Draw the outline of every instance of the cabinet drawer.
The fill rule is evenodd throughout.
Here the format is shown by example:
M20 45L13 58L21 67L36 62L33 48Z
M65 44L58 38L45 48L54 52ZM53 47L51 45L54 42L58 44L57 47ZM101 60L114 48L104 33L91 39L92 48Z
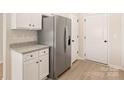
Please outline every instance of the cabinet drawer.
M24 57L24 61L25 61L39 57L38 56L38 52L32 52L27 54L26 54L22 57Z
M43 49L45 50L40 50L39 52L39 56L41 56L45 55L49 53L49 50L47 49Z

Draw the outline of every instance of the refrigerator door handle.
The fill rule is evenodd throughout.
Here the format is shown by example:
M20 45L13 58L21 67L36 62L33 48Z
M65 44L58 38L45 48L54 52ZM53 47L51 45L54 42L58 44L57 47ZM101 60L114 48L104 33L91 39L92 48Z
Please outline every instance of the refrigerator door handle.
M66 52L66 26L64 29L64 52Z

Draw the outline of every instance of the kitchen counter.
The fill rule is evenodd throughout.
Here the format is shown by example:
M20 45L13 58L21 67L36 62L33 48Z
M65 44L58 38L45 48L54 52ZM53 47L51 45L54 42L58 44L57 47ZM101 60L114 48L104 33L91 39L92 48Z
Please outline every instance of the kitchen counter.
M17 52L24 54L28 53L42 49L48 48L49 46L38 44L31 44L33 45L28 45L22 46L22 45L19 47L20 46L16 47L11 47L11 49L16 51Z

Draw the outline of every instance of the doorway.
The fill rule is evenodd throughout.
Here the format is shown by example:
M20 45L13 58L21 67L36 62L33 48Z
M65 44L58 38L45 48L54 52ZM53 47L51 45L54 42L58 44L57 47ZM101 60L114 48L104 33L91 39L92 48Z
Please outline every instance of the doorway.
M93 14L95 15L91 15L84 17L85 31L84 40L85 38L85 54L84 52L85 59L91 60L94 61L101 63L107 64L108 62L108 25L107 14Z

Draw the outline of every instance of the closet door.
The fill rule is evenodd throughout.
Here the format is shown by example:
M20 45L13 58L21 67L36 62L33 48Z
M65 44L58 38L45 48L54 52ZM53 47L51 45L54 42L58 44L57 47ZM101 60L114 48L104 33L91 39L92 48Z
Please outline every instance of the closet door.
M94 14L96 15L91 15L86 17L85 19L86 33L85 31L86 35L86 55L85 53L86 59L98 62L107 64L107 52L108 46L107 31L107 15L105 14Z

